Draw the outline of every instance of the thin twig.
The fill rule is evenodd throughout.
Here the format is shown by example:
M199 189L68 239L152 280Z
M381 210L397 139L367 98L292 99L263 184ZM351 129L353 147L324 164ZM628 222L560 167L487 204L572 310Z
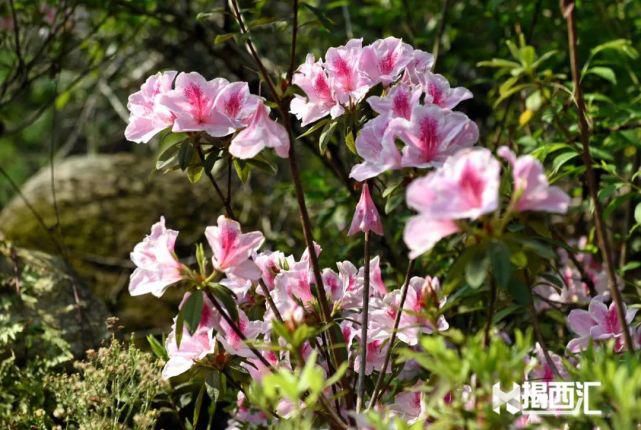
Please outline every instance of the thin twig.
M367 335L368 327L369 305L370 275L370 261L369 238L369 231L365 231L364 236L364 282L362 298L363 303L361 313L361 331L360 354L360 365L357 390L356 412L359 413L363 402L365 389L365 373L367 358Z
M532 320L532 324L535 335L540 346L546 361L548 365L557 377L561 378L559 371L552 359L548 350L545 343L544 338L541 332L538 318L537 313L534 306L534 299L532 291L529 287L528 289L529 299L528 307L530 315Z
M574 97L578 113L583 163L586 169L586 176L588 188L594 208L593 216L598 244L607 269L610 290L616 307L619 320L624 336L626 347L629 352L634 350L633 344L626 318L621 295L617 285L617 280L614 265L614 261L604 221L602 207L598 197L598 189L596 177L593 168L593 162L590 149L590 134L585 103L582 92L577 47L576 19L574 14L575 6L574 0L561 0L561 10L566 20L571 68L574 88Z
M206 167L205 156L201 147L197 142L193 142L204 170L205 175L207 176L213 186L223 205L225 209L227 216L232 219L237 220L237 219L229 201L226 198L210 170Z
M217 300L211 292L207 290L204 291L207 297L212 303L215 308L234 332L245 344L250 350L266 367L272 371L275 369L256 348L248 342L248 339L233 319L232 319L218 302Z
M394 324L388 345L383 366L381 369L367 409L371 409L382 393L382 386L386 371L390 361L396 336L403 310L404 305L407 295L411 273L414 265L414 260L409 260L401 293L400 301Z
M434 68L435 68L438 58L441 42L442 37L445 29L447 13L449 6L450 0L443 0L443 3L441 13L441 17L437 33L435 37L434 42L432 53L434 60Z
M282 316L274 302L269 290L262 279L259 279L258 282L264 294L265 294L266 300L275 316L280 322L284 322Z
M292 32L292 36L290 58L290 63L287 75L287 82L289 86L292 81L294 70L295 70L296 58L297 33L298 29L298 0L293 0L293 11Z

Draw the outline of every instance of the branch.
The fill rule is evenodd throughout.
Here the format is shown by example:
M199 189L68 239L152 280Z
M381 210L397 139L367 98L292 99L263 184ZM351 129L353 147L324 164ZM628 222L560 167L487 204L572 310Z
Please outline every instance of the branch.
M414 264L414 260L409 260L404 282L401 293L401 297L398 311L395 320L387 350L383 366L380 372L367 409L371 409L382 393L382 387L385 374L390 361L394 343L396 338L398 327L399 327L404 305L407 295L411 273Z
M615 303L620 324L623 331L627 351L634 351L633 343L625 316L621 294L617 286L616 274L614 268L614 261L604 222L602 206L598 198L598 189L596 176L594 172L589 140L590 134L585 103L580 82L581 82L577 48L576 20L574 15L575 5L574 0L561 0L561 9L567 24L568 41L575 100L578 113L583 163L586 169L586 174L588 189L594 208L593 216L598 243L607 270L610 290Z
M365 231L364 236L364 283L362 299L363 299L363 303L361 313L361 331L360 354L360 369L358 380L356 412L359 413L363 402L365 387L365 376L367 349L367 339L369 307L370 273L369 231Z

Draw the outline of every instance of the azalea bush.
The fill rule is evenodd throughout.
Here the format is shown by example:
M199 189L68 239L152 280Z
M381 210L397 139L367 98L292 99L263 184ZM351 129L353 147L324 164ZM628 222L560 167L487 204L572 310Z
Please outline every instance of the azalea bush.
M582 353L610 353L615 361L641 347L641 332L633 322L636 309L625 303L621 291L626 286L615 270L610 234L604 216L590 142L591 126L580 78L594 69L577 70L574 3L564 5L573 80L557 82L567 93L567 108L576 110L578 138L561 145L575 146L583 158L583 179L594 236L572 238L562 226L572 210L584 204L569 194L578 184L571 176L552 185L540 158L510 141L502 146L480 144L479 128L456 106L474 96L467 88L453 85L434 70L438 58L393 36L368 42L358 37L328 50L320 59L309 53L297 67L296 26L293 30L290 68L282 77L271 73L255 45L237 2L231 2L231 13L262 82L261 95L251 93L248 84L193 72L164 71L151 76L129 99L130 120L124 135L134 143L160 139L159 170L183 170L193 182L206 176L225 210L213 225L204 227L205 242L195 244L194 265L173 251L178 233L169 220L161 219L130 255L136 267L129 284L129 294L162 296L169 287L186 291L163 347L154 345L167 359L162 375L165 379L184 378L203 380L209 403L231 398L230 428L273 426L281 428L416 427L439 423L445 428L543 425L541 417L498 415L491 413L491 386L496 382L571 380L570 375L586 371ZM349 160L347 185L360 193L351 223L341 240L363 246L358 260L322 264L323 234L315 234L297 161L297 148L305 138L316 142L321 156L334 144ZM218 172L233 169L244 181L253 166L280 160L277 165L290 171L306 246L295 250L274 248L260 231L246 231L235 212L234 191ZM506 94L535 89L520 120L524 126L550 95L549 82L517 84L521 75L513 70ZM545 58L536 59L534 50L523 41L512 49L530 79ZM598 423L634 422L630 414L613 405ZM549 314L558 321L559 330L541 329L540 319ZM496 59L484 65L506 69L519 67L519 62ZM385 256L397 254L407 268L395 267ZM568 345L559 349L558 335ZM404 205L410 210L402 213L395 208Z

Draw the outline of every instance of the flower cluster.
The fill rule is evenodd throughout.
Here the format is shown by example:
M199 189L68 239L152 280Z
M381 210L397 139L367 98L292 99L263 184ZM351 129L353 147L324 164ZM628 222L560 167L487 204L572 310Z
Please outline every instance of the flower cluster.
M472 146L478 139L478 128L465 114L451 111L460 102L473 96L466 88L451 88L449 83L443 76L432 73L433 57L429 53L416 49L394 37L388 37L363 47L361 39L352 39L346 45L328 49L324 60L316 60L310 54L294 76L294 82L305 92L305 96L296 95L291 103L291 112L301 119L303 126L329 114L334 119L348 110L354 110L374 86L382 84L382 95L368 97L366 101L377 116L365 124L356 140L356 151L365 160L353 168L349 176L361 182L387 171L408 167L424 168L441 165L447 156L462 148ZM401 152L396 145L396 140L403 142L404 146Z
M266 147L272 148L279 157L287 158L289 151L289 138L285 129L269 117L269 109L261 97L251 94L247 82L230 82L223 78L218 78L208 81L196 72L187 73L183 72L167 71L149 77L139 91L129 96L128 105L130 113L129 123L125 131L125 137L130 141L146 143L163 130L169 129L173 132L202 132L214 138L220 138L232 135L228 150L232 156L243 159L252 158Z
M315 280L307 251L298 259L278 251L258 251L265 240L261 232L243 233L236 221L220 216L216 225L205 228L205 236L211 250L212 273L207 276L230 289L239 304L237 326L243 336L238 334L214 307L210 299L205 295L198 325L192 332L183 324L180 344L177 340L177 327L176 319L165 344L169 358L162 375L167 378L179 375L196 366L222 354L239 359L254 379L260 379L267 369L251 350L247 342L259 341L273 346L261 349L262 357L275 367L280 366L292 368L291 357L285 352L277 352L280 337L273 331L274 320L281 319L290 328L306 323L310 325L319 320ZM349 261L336 262L336 269L326 268L322 270L323 287L332 307L332 316L342 322L340 326L351 362L356 373L364 371L366 375L381 371L397 314L402 312L396 338L410 347L417 345L422 335L448 329L448 325L440 310L447 300L441 293L438 279L429 277L414 277L409 281L406 299L401 310L401 294L399 290L388 291L382 276L379 256L370 260L370 303L366 363L366 369L360 370L359 350L360 334L358 318L363 306L364 267L358 267ZM188 285L195 278L187 267L179 262L173 251L174 242L178 232L166 228L164 218L152 227L152 234L136 246L131 258L138 267L131 277L130 294L152 293L159 297L173 284L181 280ZM262 320L250 320L246 313L264 305L266 293L276 309L265 306ZM302 347L303 356L311 354L311 345L307 343ZM184 306L191 294L202 294L197 291L186 293L180 307ZM327 364L321 360L320 364L327 370ZM316 246L317 255L321 253L321 248Z
M410 257L414 258L429 250L442 238L460 231L460 222L465 219L474 220L499 209L500 164L488 149L481 148L471 148L460 151L449 157L441 167L427 175L412 182L407 189L407 203L409 207L416 210L419 214L411 218L407 224L404 233L405 242L410 249ZM558 187L549 185L540 162L531 156L516 157L507 147L501 147L498 152L512 165L513 188L512 199L508 208L509 212L542 211L556 213L565 213L569 205L570 197Z

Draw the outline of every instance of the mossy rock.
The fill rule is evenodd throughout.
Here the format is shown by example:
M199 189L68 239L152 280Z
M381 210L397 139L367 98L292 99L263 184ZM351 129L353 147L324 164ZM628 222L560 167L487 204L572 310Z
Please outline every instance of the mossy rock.
M15 197L0 214L0 230L7 239L20 246L56 254L65 253L72 266L87 283L95 294L106 302L112 311L121 318L126 330L132 330L168 326L174 313L179 294L170 295L162 300L150 296L130 298L127 293L128 277L133 269L128 253L149 231L151 225L164 214L168 227L180 230L177 246L179 255L191 255L194 242L201 238L205 226L214 222L220 211L219 203L206 183L191 184L182 173L159 174L153 171L153 160L127 153L70 157L57 164L55 171L55 189L60 224L56 229L56 212L54 208L49 167L44 168L22 186L22 193L50 230L45 231L29 208L19 196ZM59 231L64 250L56 246L53 238L58 236Z
M108 316L106 305L71 273L63 260L42 252L17 248L8 242L0 240L0 298L3 309L3 330L10 326L17 328L16 341L11 344L13 353L20 359L29 359L37 357L50 360L56 354L62 354L67 350L77 357L82 355L87 349L97 346L106 336L105 322Z

